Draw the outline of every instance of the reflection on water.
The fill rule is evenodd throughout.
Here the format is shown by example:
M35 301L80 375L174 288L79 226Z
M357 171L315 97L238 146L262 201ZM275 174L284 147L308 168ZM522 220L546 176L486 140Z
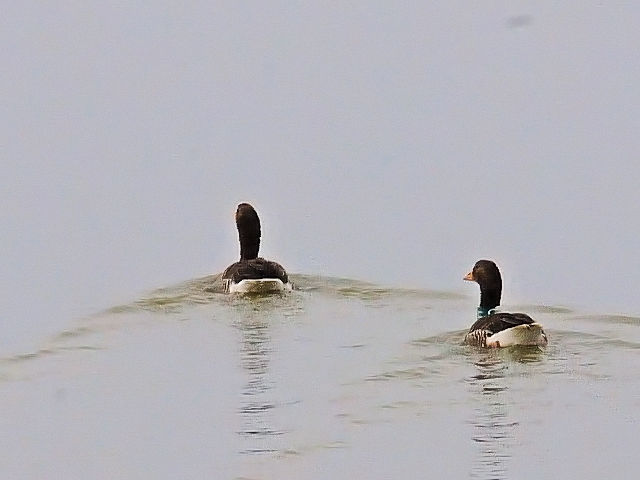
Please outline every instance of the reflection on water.
M477 372L466 380L471 392L472 416L470 423L473 427L472 440L477 445L477 455L472 466L471 477L482 479L501 479L508 478L508 463L511 457L519 424L515 417L515 407L510 398L508 373L510 363L530 363L539 362L544 351L537 347L517 347L503 350L481 351L472 351L479 356L473 362Z
M274 451L268 445L268 437L282 433L273 427L270 412L274 407L274 402L269 397L269 392L273 387L269 381L268 373L271 350L267 322L260 319L258 315L240 319L236 325L242 335L240 343L241 364L248 376L247 381L242 392L242 398L239 412L243 421L242 430L238 433L246 439L249 445L244 449L242 453L262 453Z
M478 372L467 380L472 394L473 416L470 422L474 428L472 436L472 440L477 444L478 452L472 467L471 477L485 479L500 479L507 478L507 463L510 456L510 442L514 437L517 422L513 421L510 415L511 407L507 399L506 391L507 387L504 376L506 368L501 359L493 352L489 352L474 362Z
M273 349L269 332L270 324L273 320L273 310L283 303L284 296L257 296L234 297L230 302L240 315L234 325L240 333L239 343L240 363L247 376L239 408L239 413L242 419L242 428L238 433L247 443L240 453L249 454L267 453L276 451L271 440L276 436L282 435L283 431L274 426L273 411L276 406L276 402L271 394L275 386L269 376L269 370Z

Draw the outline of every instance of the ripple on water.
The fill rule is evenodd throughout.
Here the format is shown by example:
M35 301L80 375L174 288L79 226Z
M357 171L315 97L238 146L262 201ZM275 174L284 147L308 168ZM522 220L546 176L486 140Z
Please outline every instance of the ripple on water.
M220 294L219 277L214 275L155 291L130 304L108 310L54 336L38 350L0 359L1 379L6 380L18 366L71 351L92 350L107 330L127 330L132 324L156 326L160 321L170 325L196 311L206 313L207 321L224 326L234 346L232 363L237 369L238 384L232 393L231 411L237 421L228 433L239 442L231 447L233 454L267 456L269 460L292 455L305 468L305 454L349 448L349 455L372 444L365 441L383 425L392 427L394 436L411 435L407 424L418 425L419 435L439 435L429 430L439 418L452 429L446 433L460 440L460 449L473 454L472 478L515 478L509 466L540 430L551 438L557 424L547 421L544 413L555 408L556 420L580 407L581 414L591 412L584 404L599 406L615 398L615 407L632 417L621 392L637 383L638 343L620 332L634 331L640 322L637 317L610 315L575 316L569 308L546 306L522 306L522 310L540 314L552 340L548 348L526 347L486 350L461 345L466 330L438 332L438 326L455 319L465 296L443 292L388 288L351 280L297 275L291 277L299 289L288 295L250 298ZM322 374L308 383L308 392L281 381L296 368ZM291 349L300 348L303 337L305 353L314 363L291 366ZM336 308L340 319L327 318L332 306L357 305L353 310ZM406 329L406 336L388 338L389 328ZM310 299L327 306L319 315ZM389 315L370 306L390 306ZM348 457L341 455L324 457L328 462ZM448 315L439 324L431 323L440 314ZM362 328L349 336L342 333ZM291 415L293 403L298 411Z
M640 326L640 317L633 316L617 315L582 315L573 317L574 320L581 320L595 322L608 323L622 325L627 325Z

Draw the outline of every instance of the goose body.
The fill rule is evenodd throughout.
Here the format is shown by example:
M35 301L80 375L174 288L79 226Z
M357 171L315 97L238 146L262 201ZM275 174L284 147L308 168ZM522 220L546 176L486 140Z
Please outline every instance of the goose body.
M500 304L502 281L498 267L494 262L487 260L479 260L474 266L472 271L464 277L464 280L478 282L481 292L481 298L476 321L470 328L465 337L465 341L468 345L484 347L504 347L517 345L544 346L549 342L542 326L534 321L529 315L522 313L495 312L496 307Z
M292 289L286 270L276 262L267 260L258 256L261 232L259 217L253 207L246 203L241 203L237 208L235 217L239 234L240 248L240 260L227 267L223 273L222 277L225 293L270 293L287 291Z
M225 270L222 277L223 279L225 292L230 293L264 293L279 292L291 290L291 285L288 280L288 276L284 268L278 263L259 258L248 260L242 260L231 265Z
M237 283L232 283L225 287L227 293L261 294L277 293L291 291L292 287L290 283L284 283L279 279L244 279Z
M521 313L512 313L500 312L481 318L474 323L465 337L465 343L473 346L490 347L504 347L518 345L536 345L543 346L547 344L547 337L541 325L535 322L532 318L525 314Z

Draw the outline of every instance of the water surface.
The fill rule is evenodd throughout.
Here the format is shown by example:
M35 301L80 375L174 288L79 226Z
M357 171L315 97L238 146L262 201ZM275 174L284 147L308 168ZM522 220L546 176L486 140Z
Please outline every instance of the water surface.
M440 476L480 479L523 478L601 478L614 470L620 478L631 478L640 466L635 449L640 401L640 318L589 314L560 307L537 305L511 306L529 313L546 326L551 341L548 348L481 350L459 345L465 330L474 318L476 298L452 292L392 288L346 279L293 275L298 290L283 296L243 297L219 294L219 276L210 276L153 292L137 301L79 320L43 343L39 349L0 358L0 446L4 459L0 467L2 478L227 478L231 479L420 478Z

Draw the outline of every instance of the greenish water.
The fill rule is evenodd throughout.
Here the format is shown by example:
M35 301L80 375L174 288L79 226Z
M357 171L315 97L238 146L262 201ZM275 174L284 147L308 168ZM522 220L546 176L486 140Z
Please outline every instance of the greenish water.
M508 306L512 310L526 311L545 325L550 337L549 348L479 350L460 345L465 331L474 318L477 298L448 292L391 288L345 279L293 275L296 291L283 296L240 297L221 294L217 275L158 290L131 304L119 306L79 321L42 344L40 349L0 358L0 448L4 454L0 469L1 478L226 478L230 479L423 478L602 478L615 470L617 478L633 478L640 466L634 441L638 432L640 397L640 318L579 312L564 307L532 305Z

